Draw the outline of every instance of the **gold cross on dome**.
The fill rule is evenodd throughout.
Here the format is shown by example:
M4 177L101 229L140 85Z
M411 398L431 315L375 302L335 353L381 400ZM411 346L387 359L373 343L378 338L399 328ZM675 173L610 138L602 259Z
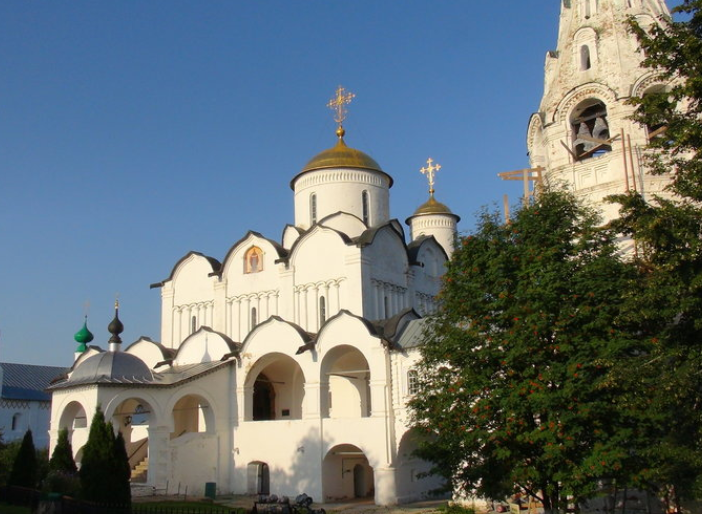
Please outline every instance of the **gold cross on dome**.
M350 92L346 93L344 88L339 84L336 91L336 96L328 102L327 106L335 112L334 120L341 126L346 117L347 111L345 106L349 104L356 95Z
M441 169L441 165L437 163L436 165L433 164L434 162L432 158L427 158L427 166L420 169L420 172L426 176L428 180L430 189L429 190L430 194L434 194L434 182L435 174Z

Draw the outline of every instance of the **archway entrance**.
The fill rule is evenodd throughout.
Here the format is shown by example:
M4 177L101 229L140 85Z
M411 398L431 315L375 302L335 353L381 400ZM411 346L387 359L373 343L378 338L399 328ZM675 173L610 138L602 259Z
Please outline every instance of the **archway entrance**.
M355 445L343 444L334 447L328 452L323 461L323 493L324 501L336 501L354 498L365 498L374 496L374 477L373 470L363 451Z
M148 402L139 398L129 398L120 403L112 414L111 419L113 426L122 432L129 461L130 468L132 471L131 482L146 482L148 477L148 455L149 451L148 436L148 431L153 422L153 410Z
M264 462L256 461L248 464L247 469L247 494L270 494L270 474L268 465Z
M253 394L253 420L258 421L275 419L275 390L270 380L263 372L255 380Z
M353 471L354 495L355 498L360 498L364 497L366 492L365 473L365 467L360 464L355 464Z

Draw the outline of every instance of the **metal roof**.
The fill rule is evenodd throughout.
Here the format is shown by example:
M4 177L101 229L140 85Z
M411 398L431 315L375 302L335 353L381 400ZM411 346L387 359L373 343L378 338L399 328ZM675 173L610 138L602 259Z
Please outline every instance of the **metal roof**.
M50 389L53 390L91 384L110 385L131 385L147 387L169 387L210 373L236 362L236 360L231 358L226 360L182 365L175 366L171 365L151 371L149 376L107 375L93 376L77 376L73 375L67 380L53 384Z
M424 334L427 324L427 318L421 318L409 321L396 339L395 341L397 345L404 349L415 348L422 345L424 340Z
M0 363L3 370L2 381L2 389L0 397L7 400L24 400L47 401L51 401L51 395L45 391L53 379L65 373L69 369L63 367L7 363Z

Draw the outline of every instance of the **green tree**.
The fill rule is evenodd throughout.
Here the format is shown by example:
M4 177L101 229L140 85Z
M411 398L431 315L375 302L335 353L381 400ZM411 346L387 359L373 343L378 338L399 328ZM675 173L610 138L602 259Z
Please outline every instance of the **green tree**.
M127 504L131 502L131 489L130 485L131 469L129 462L125 441L121 431L117 435L114 446L114 451L112 463L114 468L114 474L115 478L114 485L114 503Z
M129 487L129 476L124 469L126 458L126 451L124 447L124 441L121 436L115 437L114 430L111 422L107 422L99 406L92 420L88 440L83 451L83 458L79 472L82 494L86 500L103 503L120 504L128 502L130 498Z
M2 434L0 432L0 487L6 485L17 454L19 450L21 443L20 441L15 441L7 443L3 440Z
M635 192L614 197L621 205L621 218L612 224L615 229L633 238L639 248L634 260L642 272L641 291L629 300L630 315L639 317L640 333L647 343L629 367L618 378L629 385L629 401L646 407L656 422L648 424L650 440L657 442L641 452L650 465L642 477L650 483L663 485L671 505L679 511L682 500L700 497L702 490L702 392L702 356L699 351L702 335L702 123L702 0L686 0L672 11L681 16L680 21L670 20L646 32L632 20L630 25L646 55L644 64L670 83L670 87L632 100L638 106L634 119L647 126L665 128L665 133L651 139L646 163L652 173L671 177L665 198L645 198Z
M31 488L36 487L38 479L38 463L36 450L34 444L31 430L27 430L13 464L8 481L8 485Z
M58 440L49 462L49 469L52 471L57 471L72 474L77 473L77 468L73 456L72 447L68 437L68 428L64 428L59 431Z
M502 224L497 214L483 213L474 234L461 238L449 264L441 292L442 308L429 324L419 366L420 392L411 403L414 425L429 435L417 454L434 463L432 472L446 477L456 491L497 499L518 491L539 498L548 512L564 511L569 498L578 501L595 494L597 479L606 477L629 483L631 470L639 469L637 453L632 451L638 444L637 412L618 402L620 388L610 377L613 366L635 350L638 343L620 309L622 298L635 282L635 268L619 260L612 232L599 228L597 217L564 192L544 191L533 205L518 210L511 224Z

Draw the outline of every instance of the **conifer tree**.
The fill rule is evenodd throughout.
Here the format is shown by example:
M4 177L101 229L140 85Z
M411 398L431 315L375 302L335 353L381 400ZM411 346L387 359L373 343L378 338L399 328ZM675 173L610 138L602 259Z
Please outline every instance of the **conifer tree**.
M72 447L68 437L68 428L64 428L59 431L58 440L49 462L49 470L73 474L77 473L77 468L73 456Z
M83 451L83 457L79 473L81 484L81 489L84 499L95 502L104 503L120 503L114 489L119 488L120 478L115 475L114 459L115 455L115 437L113 428L111 423L106 421L99 405L92 420L88 440Z
M24 436L18 453L14 461L8 482L8 485L30 488L36 487L38 478L38 466L36 452L33 440L31 429L28 429Z
M113 459L112 461L114 469L114 492L113 503L122 504L129 504L131 501L131 489L130 485L131 469L129 462L125 441L122 432L119 431L115 440Z
M411 402L414 426L427 435L417 454L434 463L432 472L445 477L453 490L498 500L517 491L541 499L547 512L564 512L569 501L574 503L595 494L598 478L618 478L622 484L630 482L630 471L640 468L636 451L638 413L619 403L620 389L610 376L613 368L639 345L622 313L621 300L636 281L635 268L619 260L612 233L599 227L597 217L564 192L543 191L534 204L519 210L510 224L503 224L497 214L483 213L473 234L460 239L444 276L440 311L429 323L419 366L420 391Z

